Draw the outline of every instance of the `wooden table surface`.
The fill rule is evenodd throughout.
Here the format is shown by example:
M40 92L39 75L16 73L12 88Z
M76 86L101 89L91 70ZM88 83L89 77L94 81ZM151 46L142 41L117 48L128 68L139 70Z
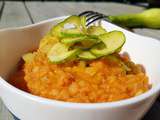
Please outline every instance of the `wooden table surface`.
M135 13L143 11L146 8L134 6L117 3L109 2L58 2L11 2L9 1L3 2L4 1L0 2L0 29L6 28L9 27L14 27L27 25L35 23L44 20L55 17L72 14L77 14L83 11L88 10L92 10L97 11L103 13L107 15L110 14L114 15L124 13ZM157 99L157 101L153 106L151 110L147 114L143 120L160 120L160 104ZM144 29L134 29L134 32L143 35L159 39L160 41L160 30ZM1 100L0 101L0 120L13 120L12 116L4 106Z

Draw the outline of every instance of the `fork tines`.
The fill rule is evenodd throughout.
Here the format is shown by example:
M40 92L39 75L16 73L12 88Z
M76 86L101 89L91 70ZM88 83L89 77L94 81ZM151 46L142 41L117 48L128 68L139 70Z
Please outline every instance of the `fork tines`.
M93 23L106 17L105 15L97 12L91 11L87 11L80 13L79 16L85 16L86 18L86 23L87 21L86 25L88 26Z

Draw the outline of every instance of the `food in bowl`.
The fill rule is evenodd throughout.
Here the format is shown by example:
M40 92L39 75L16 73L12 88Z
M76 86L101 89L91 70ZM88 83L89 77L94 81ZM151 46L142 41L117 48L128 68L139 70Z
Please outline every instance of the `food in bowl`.
M10 82L20 88L35 95L51 99L69 102L88 103L110 102L117 101L130 98L144 93L150 89L150 86L148 78L142 65L136 64L131 61L128 54L120 52L124 44L126 39L124 34L120 31L111 31L109 32L100 25L96 26L94 25L87 27L86 24L86 17L71 16L66 19L53 27L41 41L38 50L23 55L24 62L21 66L19 70L11 76Z

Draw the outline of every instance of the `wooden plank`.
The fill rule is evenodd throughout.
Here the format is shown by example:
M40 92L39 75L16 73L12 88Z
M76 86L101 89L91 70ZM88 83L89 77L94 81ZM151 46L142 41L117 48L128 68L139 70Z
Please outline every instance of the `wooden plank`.
M0 3L0 19L3 11L4 6L4 1L2 2L1 0Z
M88 10L92 10L100 12L105 14L108 15L112 14L112 15L128 13L135 13L143 11L145 9L142 7L134 6L122 4L120 4L109 2L91 2L93 3L85 2L26 2L26 5L30 12L33 19L33 21L38 22L47 19L59 16L67 15L72 14L78 14L83 11ZM160 39L159 33L160 35L160 30L142 29L135 29L135 32L139 34L143 35ZM39 14L40 13L42 14Z
M9 2L5 2L5 4L2 15L0 23L0 28L11 27L23 26L24 25L31 24L31 20L30 19L23 3L24 2L11 2L7 1Z
M50 18L56 17L60 16L67 15L69 14L68 9L67 5L66 7L63 2L26 2L26 5L30 12L34 22L36 22Z
M0 101L0 120L13 120L13 117L12 116L8 111L1 100Z
M3 104L2 102L1 108L2 110L0 114L0 120L13 120L13 117L12 116L7 109Z
M160 30L152 29L147 29L143 28L145 29L134 29L134 32L139 34L142 35L155 38L159 40L160 40Z
M3 3L4 2L0 1L0 11L1 9Z
M26 2L26 5L29 10L34 21L36 22L47 19L59 16L67 15L72 14L78 14L86 10L92 10L104 13L105 14L112 14L129 13L134 13L142 11L144 9L141 7L139 7L127 5L114 3L106 2L71 2Z

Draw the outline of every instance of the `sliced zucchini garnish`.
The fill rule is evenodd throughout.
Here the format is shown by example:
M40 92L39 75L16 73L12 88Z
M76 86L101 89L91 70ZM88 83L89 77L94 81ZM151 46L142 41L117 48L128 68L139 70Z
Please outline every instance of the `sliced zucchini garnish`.
M99 38L105 45L106 46L102 49L99 49L97 45L97 48L96 46L92 48L91 47L91 52L97 56L99 57L108 55L113 53L117 50L121 48L125 42L125 37L123 33L119 31L111 31L113 32L106 33L102 35L99 36Z
M88 34L93 35L98 35L105 34L107 32L103 27L99 26L90 26L87 30Z
M46 53L50 61L56 63L61 63L67 60L78 58L78 59L89 60L96 59L100 57L109 55L120 51L122 47L125 42L125 37L123 33L119 31L113 31L108 33L102 26L91 26L87 28L86 23L86 17L72 16L70 16L62 22L53 27L48 35L56 37L53 40L53 38L49 40L41 42L40 47L40 49L46 51L45 53ZM56 42L53 41L57 40L56 41ZM45 49L48 48L50 49Z
M66 38L71 37L82 37L86 35L80 33L74 34L67 33L65 32L61 32L61 39L65 38L68 37Z
M61 33L63 31L68 29L66 28L65 27L66 24L70 24L70 25L74 26L74 29L79 29L80 31L81 27L81 21L80 17L76 16L71 16L69 17L65 20L62 22L61 22L52 28L51 33L56 36L61 37L62 36Z
M65 38L61 39L61 42L65 44L72 44L83 41L84 40L88 37L84 36L80 36L82 37L73 37Z
M61 38L72 37L77 37L86 36L78 29L68 29L70 30L65 30L61 32Z
M79 18L81 18L81 23L83 30L84 34L85 33L87 32L86 23L86 18L87 17L83 16Z
M90 36L81 36L79 37L68 37L61 39L61 42L65 44L69 44L80 43L81 42L83 44L88 43L86 42L90 43L90 44L99 42L97 38L94 38Z
M118 57L114 55L107 55L109 56L105 56L112 61L117 62L120 64L125 72L131 71L131 67L130 69L125 63L126 62L122 62L124 61L122 60Z
M86 60L92 60L98 58L96 56L89 51L83 51L77 56L81 59Z
M68 51L69 47L61 43L58 43L54 45L49 52L47 56L48 56L49 60L52 62L59 63L64 62L64 61L75 57L80 51L79 49L69 50Z

